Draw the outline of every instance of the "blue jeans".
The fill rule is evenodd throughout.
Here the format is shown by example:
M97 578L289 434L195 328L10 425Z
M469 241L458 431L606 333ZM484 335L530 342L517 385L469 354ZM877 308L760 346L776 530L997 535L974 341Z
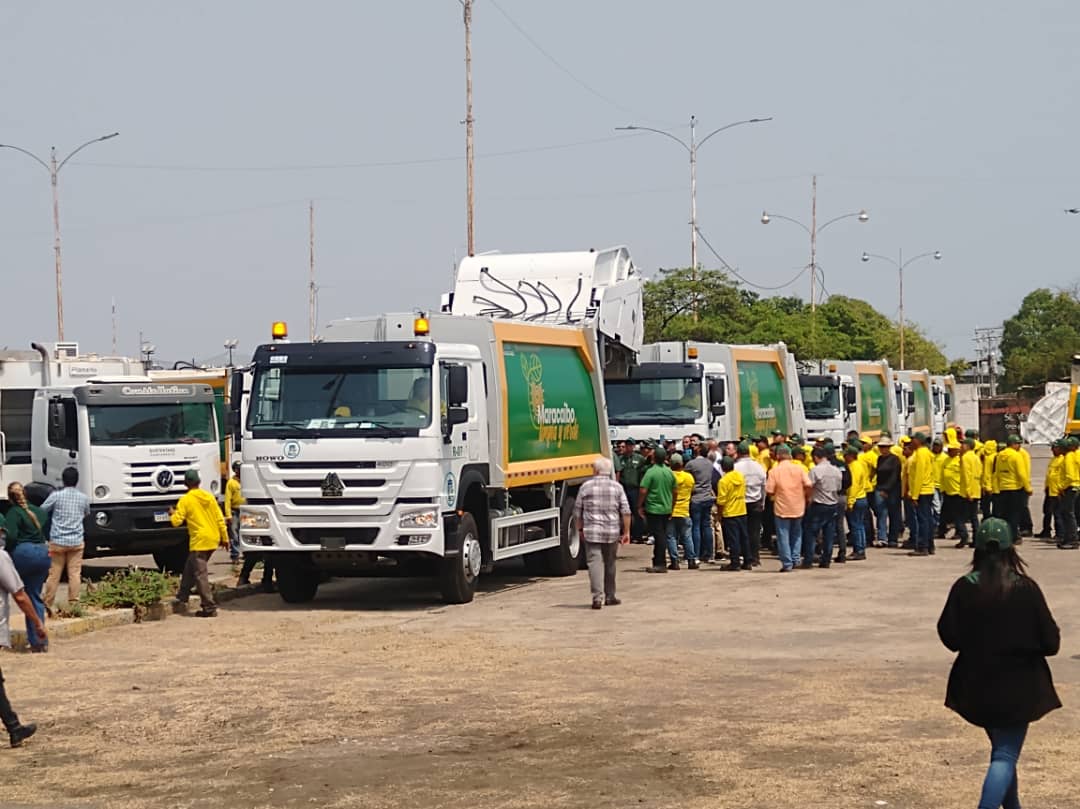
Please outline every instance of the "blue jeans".
M679 563L678 545L682 543L687 562L696 562L697 558L694 548L692 537L691 519L687 517L672 517L668 525L667 536L667 545L671 563L675 564Z
M933 516L933 510L934 494L926 494L919 496L916 507L918 530L916 549L932 550L934 543L935 522Z
M918 517L916 505L912 500L905 496L903 500L903 512L904 522L908 532L908 540L913 547L917 544L918 534Z
M978 809L1020 809L1021 805L1018 796L1018 782L1016 769L1028 728L1027 724L1016 727L987 729L987 734L991 742L991 762L983 786Z
M853 553L864 555L867 543L866 532L866 517L868 506L867 498L863 497L855 501L848 517L852 540Z
M231 515L230 520L228 524L230 560L235 563L241 558L241 552L239 538L239 513Z
M821 564L826 565L831 563L831 556L835 539L836 529L835 506L818 503L810 503L804 526L802 549L802 556L805 563L813 560L814 547L818 533L821 532L823 537Z
M47 546L43 543L34 543L24 542L17 545L11 555L15 567L23 581L26 593L43 625L47 614L42 595L42 590L47 579L51 564ZM47 641L39 638L30 621L26 620L26 630L28 642L32 647L47 647Z
M802 540L802 517L786 518L778 516L774 517L778 555L783 569L789 570L800 563L800 556Z
M696 559L712 560L714 556L714 542L712 528L712 519L711 514L713 502L690 502L690 514L693 546Z

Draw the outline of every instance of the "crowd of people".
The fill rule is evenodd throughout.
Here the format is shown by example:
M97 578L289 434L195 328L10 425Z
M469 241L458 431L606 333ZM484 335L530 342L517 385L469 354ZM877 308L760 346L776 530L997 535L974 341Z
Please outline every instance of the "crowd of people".
M681 442L625 439L615 445L614 477L623 489L630 512L629 541L653 544L652 571L659 573L726 561L726 570L748 570L761 564L762 550L776 553L782 571L866 560L868 548L902 548L917 556L931 556L951 529L958 548L971 544L980 521L995 515L1007 523L1017 543L1030 536L1055 537L1062 549L1076 549L1080 484L1080 441L1068 438L1055 443L1046 479L1042 530L1035 536L1029 505L1031 493L1031 458L1018 436L1011 435L1000 450L993 439L982 443L977 432L953 425L937 440L920 433L894 440L887 431L874 436L849 433L841 447L826 438L810 444L798 435L747 436L738 441L719 442L696 435L684 435Z

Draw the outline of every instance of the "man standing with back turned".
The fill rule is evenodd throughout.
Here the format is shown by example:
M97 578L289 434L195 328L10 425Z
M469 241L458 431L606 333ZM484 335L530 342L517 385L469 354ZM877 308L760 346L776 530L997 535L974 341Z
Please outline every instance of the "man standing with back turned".
M171 523L175 528L187 523L189 538L189 554L182 576L176 601L186 606L193 587L197 588L201 603L200 610L195 614L199 617L217 617L217 608L209 582L207 563L217 546L227 547L229 540L224 518L215 498L207 492L199 488L200 478L197 470L192 468L185 472L184 481L189 490L170 511Z
M10 632L7 619L8 601L9 595L26 617L27 623L33 626L40 639L47 640L47 634L44 623L39 617L25 590L23 583L16 570L10 557L3 548L2 538L4 517L0 516L0 611L4 620L0 621L0 648L10 647ZM22 743L36 732L36 725L32 723L22 724L7 698L2 670L0 672L0 719L8 733L11 747L20 747Z
M623 487L612 478L612 462L600 456L593 463L594 475L581 486L575 504L575 512L580 538L585 547L592 598L592 609L596 610L621 603L616 596L615 582L617 549L620 542L627 543L630 538L631 509Z

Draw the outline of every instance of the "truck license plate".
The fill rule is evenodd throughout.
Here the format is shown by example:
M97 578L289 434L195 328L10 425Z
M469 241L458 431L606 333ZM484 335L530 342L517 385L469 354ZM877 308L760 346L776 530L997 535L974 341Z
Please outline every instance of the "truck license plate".
M159 511L154 513L154 521L158 523L170 522L170 514L166 511Z
M322 537L322 548L325 550L343 550L346 545L345 537Z

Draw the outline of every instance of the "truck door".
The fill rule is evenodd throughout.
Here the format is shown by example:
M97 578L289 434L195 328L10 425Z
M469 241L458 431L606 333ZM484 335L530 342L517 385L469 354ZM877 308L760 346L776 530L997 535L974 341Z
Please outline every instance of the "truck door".
M476 403L469 401L478 397L470 397L469 368L465 363L440 362L438 369L440 381L440 420L443 438L444 508L453 509L456 505L462 466L472 457L479 457L480 447L469 445L479 443L478 416Z
M77 406L73 397L55 396L47 400L46 417L45 442L39 458L35 452L34 465L34 480L59 488L62 484L61 477L64 467L78 465L79 442L78 437Z

